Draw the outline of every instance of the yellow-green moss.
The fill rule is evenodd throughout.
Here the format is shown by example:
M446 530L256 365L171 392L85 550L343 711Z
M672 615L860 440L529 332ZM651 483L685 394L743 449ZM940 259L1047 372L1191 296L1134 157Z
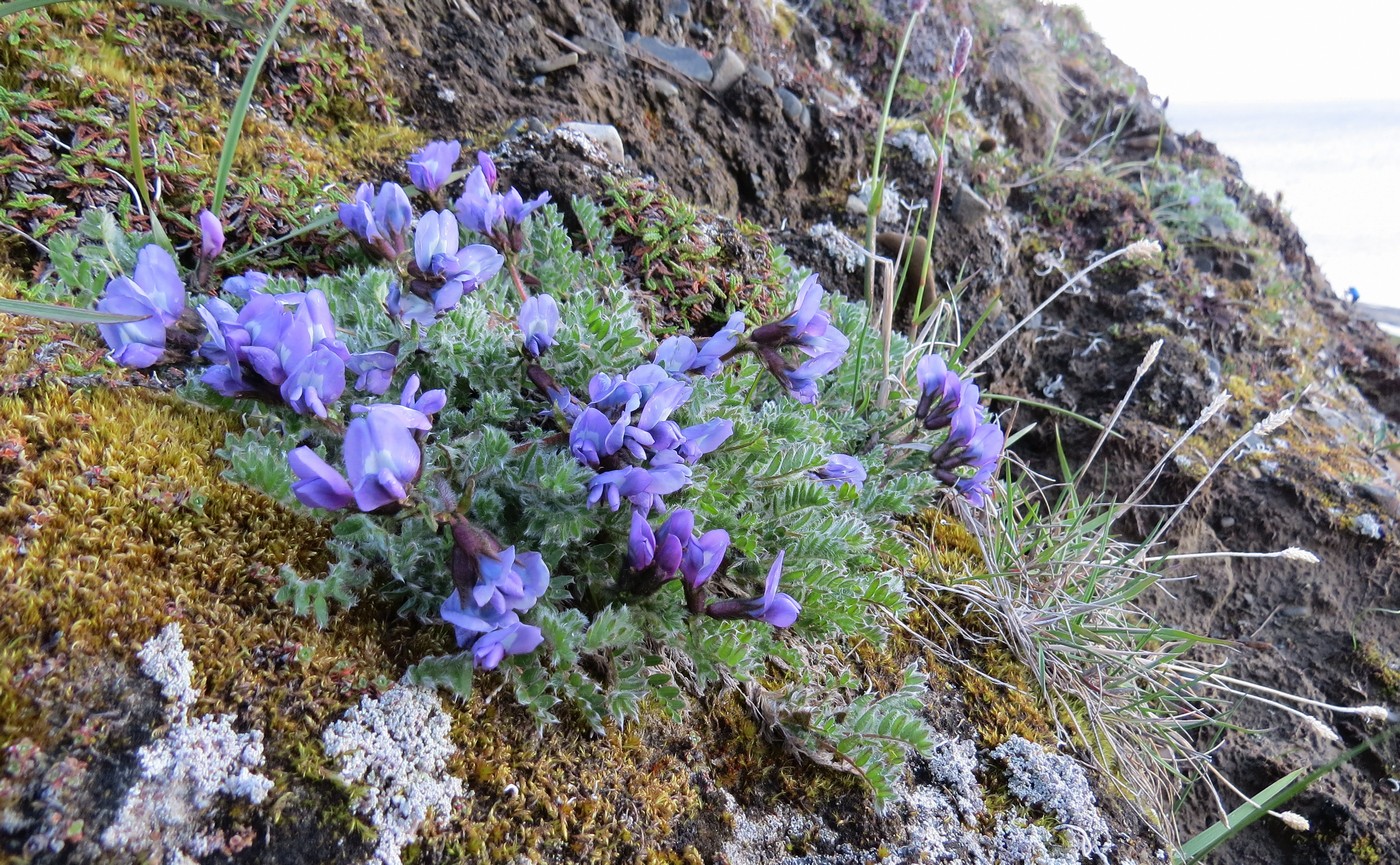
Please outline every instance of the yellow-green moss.
M193 214L208 204L235 91L260 44L261 34L227 23L214 25L197 14L125 4L70 3L0 18L0 165L31 178L33 192L14 191L0 198L0 221L41 237L69 225L88 206L131 207L128 182L139 186L128 151L127 112L136 112L147 187L160 180L159 217L177 243L195 237ZM258 243L297 228L326 197L325 187L394 166L424 137L398 123L381 60L358 28L345 24L326 1L300 4L263 74L234 163L228 211L231 248ZM0 231L0 255L28 260L35 254L20 234ZM229 8L233 14L267 22L280 3L258 0ZM44 136L47 129L59 129L71 145L54 149ZM146 228L146 217L133 210L122 215L134 227ZM324 247L324 241L312 237L299 243ZM222 77L209 74L213 62L226 72ZM292 252L305 257L311 249L297 246Z
M1380 685L1385 695L1391 699L1400 698L1400 659L1386 652L1376 642L1368 641L1357 650L1357 654L1362 664Z
M1376 844L1375 839L1369 836L1363 836L1355 841L1352 845L1351 850L1357 865L1378 865L1382 862L1381 853Z
M97 682L140 681L134 653L168 621L181 620L202 696L194 712L236 712L240 723L266 732L267 772L276 785L271 820L311 820L324 831L366 836L319 745L321 730L362 695L389 686L415 658L449 649L449 630L412 624L372 601L336 615L324 632L271 601L281 563L308 574L325 569L324 525L223 479L214 452L235 420L142 388L75 390L53 383L0 399L0 441L17 444L0 463L0 528L11 541L0 547L0 568L9 576L0 590L0 741L30 740L41 749L105 748L90 713L128 710L123 704L93 705L93 688ZM492 673L478 675L476 695L466 704L448 704L459 751L449 767L470 789L445 829L427 829L418 849L434 861L501 862L522 854L533 861L698 861L698 854L674 838L677 829L703 817L696 772L712 775L722 784L769 790L796 803L846 796L858 812L866 795L853 778L802 765L765 740L735 696L720 698L703 719L683 728L647 711L639 724L595 738L576 723L539 730Z

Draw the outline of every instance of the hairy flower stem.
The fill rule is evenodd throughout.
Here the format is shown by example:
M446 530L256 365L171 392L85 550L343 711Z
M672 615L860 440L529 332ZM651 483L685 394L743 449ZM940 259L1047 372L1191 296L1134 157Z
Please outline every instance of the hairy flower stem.
M528 300L530 296L525 287L517 265L517 261L518 253L512 252L506 252L506 265L511 277L516 290L522 302Z
M867 254L865 277L865 298L872 325L874 321L875 238L878 218L882 205L884 187L881 172L884 142L894 95L903 62L914 30L923 10L916 9L911 16L903 34L892 69L889 83L886 92L874 142L871 176L871 193L867 208L865 247Z

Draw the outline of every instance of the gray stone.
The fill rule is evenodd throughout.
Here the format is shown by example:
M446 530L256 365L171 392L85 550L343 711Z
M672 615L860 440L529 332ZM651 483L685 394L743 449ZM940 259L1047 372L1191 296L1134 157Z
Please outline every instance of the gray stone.
M568 52L552 58L535 61L534 68L538 74L547 74L577 65L579 61L579 55L575 52Z
M612 16L606 10L590 7L585 7L578 10L575 20L580 32L571 40L594 54L617 61L625 61L625 45L623 31Z
M625 159L625 152L622 140L618 131L614 126L605 124L594 124L578 122L568 122L560 125L560 130L568 130L583 136L595 143L614 163L622 163Z
M684 46L674 46L653 37L628 34L627 41L629 45L646 56L663 63L677 72L698 82L708 84L712 80L713 74L709 61L697 50Z
M653 92L664 99L670 100L675 98L679 95L680 91L679 87L669 79L662 76L651 76L648 80L648 85Z
M670 0L666 4L665 11L665 15L670 18L683 19L688 17L691 12L691 7L688 0Z
M775 86L775 80L771 73L762 67L758 66L750 66L747 72L748 76L763 87L771 88Z
M969 225L980 221L992 211L992 205L965 183L960 183L951 201L951 214L956 221L965 225Z
M778 88L777 93L781 103L783 112L790 122L799 125L803 112L806 110L802 100L794 93L786 88Z
M726 46L718 52L711 62L712 75L711 88L715 93L722 94L730 90L746 72L747 65L741 56Z
M505 133L507 138L512 138L529 133L543 135L548 133L549 129L539 118L532 116L519 118L511 123Z

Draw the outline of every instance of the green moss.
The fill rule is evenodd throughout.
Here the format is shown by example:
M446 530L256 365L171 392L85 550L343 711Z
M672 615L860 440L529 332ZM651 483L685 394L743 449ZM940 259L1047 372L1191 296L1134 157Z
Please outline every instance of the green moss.
M1357 865L1379 865L1382 861L1381 851L1377 846L1375 839L1369 836L1363 836L1355 841L1352 845L1351 850Z
M604 217L614 231L614 243L623 253L623 272L642 289L637 301L654 304L649 310L653 330L717 329L734 310L746 305L760 320L775 314L777 301L785 292L786 278L774 268L777 251L765 233L754 224L705 215L675 197L665 186L642 181L609 181Z
M1356 650L1359 660L1376 681L1380 683L1383 692L1389 700L1400 699L1400 659L1386 652L1376 642L1366 642Z
M149 218L132 204L130 188L141 185L128 150L128 114L135 112L146 186L160 185L158 216L177 244L197 238L192 216L210 200L230 105L261 40L261 34L185 12L139 4L67 3L0 19L0 170L25 182L9 184L0 199L0 223L39 238L71 225L83 209L101 205L120 213L126 228L148 229ZM398 125L380 60L358 28L345 24L326 2L301 3L261 78L235 162L229 190L230 249L257 245L301 225L325 198L324 187L397 163L423 136ZM28 268L36 253L21 234L0 230L0 263L8 257ZM325 239L309 238L282 252L290 261L313 262L325 259ZM266 22L279 3L262 0L228 7L231 13ZM224 74L209 75L214 63Z

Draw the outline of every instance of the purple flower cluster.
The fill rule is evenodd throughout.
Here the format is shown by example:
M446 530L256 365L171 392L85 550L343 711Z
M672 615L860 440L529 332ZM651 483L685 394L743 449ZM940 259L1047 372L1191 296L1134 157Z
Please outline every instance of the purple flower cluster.
M992 494L991 486L1005 442L1004 433L994 421L987 420L980 404L980 388L949 369L943 359L936 355L927 355L916 365L916 376L922 392L914 413L926 430L947 429L946 439L931 450L929 457L935 477L952 486L974 506L983 507Z
M288 453L288 461L298 479L291 488L299 500L308 507L336 510L347 507L353 502L360 511L371 512L397 509L422 470L421 438L431 426L430 416L445 406L446 396L443 390L431 390L418 397L419 379L415 374L408 379L398 404L354 405L352 409L358 416L351 420L345 435L343 452L348 481L308 446L299 447Z
M425 147L411 155L407 162L407 169L412 183L430 197L437 199L450 177L461 152L461 143L455 141L431 141Z
M478 166L466 177L464 193L455 201L455 212L462 225L490 239L498 248L519 251L524 241L520 227L529 214L551 200L548 191L527 202L514 187L502 194L495 191L498 178L496 167L488 154L477 152Z
M730 541L728 533L720 528L696 535L694 528L695 519L692 511L683 508L673 511L657 530L653 531L643 511L634 508L628 544L628 559L633 577L632 581L641 592L650 592L680 575L689 593L701 587L717 570L727 551Z
M526 654L538 647L544 638L538 628L521 622L518 614L531 609L549 585L549 573L538 552L517 552L514 546L503 549L491 535L460 517L454 517L449 521L454 542L452 569L455 588L439 610L442 618L454 627L459 648L471 644L475 666L493 670L506 655Z
M642 594L650 594L678 576L682 581L688 606L692 613L723 619L751 619L782 628L792 626L801 610L800 605L789 595L777 591L784 553L780 552L768 575L764 596L756 598L720 600L706 604L706 593L703 587L721 566L729 547L730 537L726 531L717 528L697 535L693 511L681 508L671 513L657 530L653 530L642 510L636 508L632 513L628 545L629 570L626 582L632 590Z
M298 413L327 417L327 405L337 399L344 390L346 364L352 357L338 338L324 293L314 289L304 293L268 294L253 290L248 302L238 311L220 298L209 299L199 310L210 336L199 353L213 364L202 376L202 381L223 396L275 399L279 396Z
M143 316L138 320L114 324L100 324L99 329L111 352L111 358L120 365L135 368L146 368L158 362L165 353L168 329L178 321L186 307L186 288L169 253L159 246L150 245L140 249L132 277L118 276L109 281L96 307L98 311L120 315Z
M672 336L663 341L654 354L654 362L675 376L693 373L709 378L719 373L725 361L737 352L744 330L744 318L742 313L734 313L723 328L711 337L703 340L698 344L688 336L680 335Z
M339 216L342 223L357 239L366 251L390 261L397 260L408 247L408 233L413 221L413 210L405 192L398 184L387 182L381 185L379 192L375 194L373 186L366 182L359 186L353 199L339 206Z
M841 331L835 327L828 313L820 308L825 291L813 273L800 285L796 307L785 319L760 326L749 335L750 347L789 393L800 402L812 404L817 398L816 380L836 369L842 361L849 347L849 341ZM778 350L787 346L794 346L808 358L795 365L790 364Z
M431 325L438 317L455 308L464 295L474 291L498 272L504 263L504 257L490 246L475 243L461 248L459 224L450 211L426 212L417 222L414 233L414 259L409 268L408 291L402 291L397 283L390 289L386 305L391 316L401 321L415 321L424 327Z
M588 501L591 506L604 501L615 511L624 498L646 513L661 506L661 497L689 485L692 463L717 448L733 434L733 423L723 418L683 428L670 416L691 397L693 386L674 377L658 364L644 364L625 376L600 373L589 382L589 404L581 409L571 406L570 451L579 462L600 471L590 483Z

